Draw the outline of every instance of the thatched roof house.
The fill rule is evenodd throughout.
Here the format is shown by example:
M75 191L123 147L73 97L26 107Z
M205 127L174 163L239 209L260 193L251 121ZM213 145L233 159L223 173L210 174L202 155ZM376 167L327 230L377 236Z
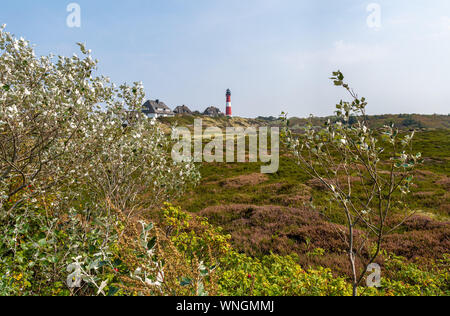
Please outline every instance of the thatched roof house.
M179 106L175 108L173 112L176 114L181 115L191 115L194 113L185 105L181 106Z
M213 117L217 117L224 116L224 114L218 108L211 106L212 107L208 107L203 114L203 115Z
M149 100L144 103L144 104L142 108L142 112L148 117L150 118L167 117L172 117L175 115L174 113L165 103L158 100L152 101L153 100Z

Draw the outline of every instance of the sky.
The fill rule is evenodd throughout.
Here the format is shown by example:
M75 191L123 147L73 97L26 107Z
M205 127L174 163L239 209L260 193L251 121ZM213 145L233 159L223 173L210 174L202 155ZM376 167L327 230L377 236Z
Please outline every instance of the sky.
M0 11L0 24L7 24L7 30L36 44L36 52L42 56L51 53L70 56L79 50L75 42L84 42L99 61L99 72L111 78L116 83L143 81L148 99L160 99L172 107L185 104L193 110L203 111L207 106L216 106L225 111L225 90L232 89L233 114L244 117L277 116L283 111L292 116L323 116L332 114L336 103L349 98L340 88L334 87L329 79L333 71L340 69L349 83L359 95L368 98L368 114L405 113L450 114L450 0L385 0L381 1L335 0L129 0L125 1L79 0L81 27L69 27L67 23L69 0L18 0L3 1Z

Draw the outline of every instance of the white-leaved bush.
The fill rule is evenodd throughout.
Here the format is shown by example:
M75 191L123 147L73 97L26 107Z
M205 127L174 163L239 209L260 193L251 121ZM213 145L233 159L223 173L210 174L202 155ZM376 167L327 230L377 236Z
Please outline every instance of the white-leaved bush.
M353 295L358 295L358 289L367 275L368 267L378 259L385 237L404 223L413 213L404 202L404 198L409 193L412 185L414 168L421 163L421 153L413 153L412 142L415 133L403 135L393 125L384 127L380 130L371 129L366 118L366 107L368 103L365 98L360 98L344 81L344 75L339 71L333 73L332 79L335 85L342 87L350 94L351 101L341 101L336 106L335 118L329 120L323 127L313 126L312 120L301 133L295 134L290 128L285 114L285 140L298 164L313 179L326 189L331 206L335 208L344 220L347 230L343 237L348 247L346 250L352 275ZM323 215L328 216L324 211L320 210Z
M38 285L26 280L32 280L36 283L50 281L64 282L62 276L73 259L82 256L84 261L89 260L89 255L101 253L104 258L114 241L119 212L126 217L132 216L136 210L149 210L175 197L200 178L198 172L192 162L174 163L170 155L172 142L161 130L158 122L147 119L140 111L144 100L143 84L115 86L107 77L96 75L98 61L93 59L90 52L80 43L80 57L75 54L71 57L37 56L28 41L16 38L1 26L0 31L0 226L0 260L1 284L12 284L6 279L22 281L22 286L11 287L8 291L31 292ZM66 289L62 284L59 290Z

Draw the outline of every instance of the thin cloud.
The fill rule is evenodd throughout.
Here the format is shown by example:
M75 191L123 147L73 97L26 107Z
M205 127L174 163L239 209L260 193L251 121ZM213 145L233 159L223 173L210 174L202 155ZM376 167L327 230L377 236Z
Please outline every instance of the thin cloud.
M347 43L341 40L334 43L334 47L329 54L329 63L334 64L349 65L356 64L374 62L379 62L389 56L389 49L380 45L370 45L355 43Z

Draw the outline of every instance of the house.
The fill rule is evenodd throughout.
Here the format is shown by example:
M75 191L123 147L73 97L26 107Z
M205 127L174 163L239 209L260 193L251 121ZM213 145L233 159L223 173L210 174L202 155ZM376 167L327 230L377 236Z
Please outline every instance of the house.
M185 105L181 106L179 106L175 108L173 112L178 115L191 115L193 114L191 110Z
M153 100L149 100L144 103L144 104L142 108L142 112L148 117L150 118L169 117L174 117L175 115L173 111L163 102L159 100L151 101Z
M203 114L203 115L213 117L220 117L225 115L216 107L212 106L210 107L208 107Z

